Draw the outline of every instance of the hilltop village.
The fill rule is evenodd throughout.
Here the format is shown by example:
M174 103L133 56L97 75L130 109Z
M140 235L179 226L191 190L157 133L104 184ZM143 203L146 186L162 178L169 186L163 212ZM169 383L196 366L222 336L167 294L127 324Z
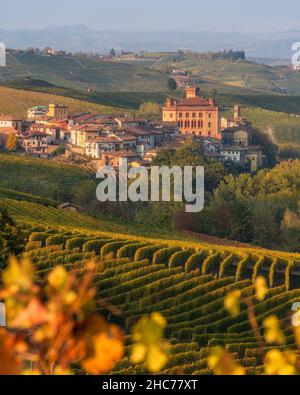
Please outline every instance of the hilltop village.
M201 96L197 88L187 86L186 91L186 97L182 99L167 98L166 102L162 109L162 119L158 121L152 121L134 118L119 114L104 115L93 113L85 113L69 114L67 106L59 104L38 105L28 110L26 119L21 119L8 115L0 115L0 149L17 151L21 154L47 159L59 156L77 161L89 162L92 167L96 168L102 165L118 166L124 157L133 165L149 166L160 150L164 148L178 148L184 145L186 141L191 140L200 144L207 159L213 161L226 162L230 161L242 166L247 166L253 173L263 165L264 156L262 147L253 145L253 129L252 124L243 118L240 106L235 106L233 119L222 118L220 109L213 99L207 99Z

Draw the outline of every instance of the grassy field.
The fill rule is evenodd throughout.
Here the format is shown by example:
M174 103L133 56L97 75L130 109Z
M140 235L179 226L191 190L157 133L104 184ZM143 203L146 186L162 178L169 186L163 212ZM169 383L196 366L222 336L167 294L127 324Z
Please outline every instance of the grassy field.
M239 61L233 62L222 60L217 60L213 61L207 60L201 60L192 54L161 54L160 59L156 61L152 68L163 71L169 68L183 69L192 73L195 78L199 78L205 81L209 81L226 86L251 90L273 93L300 94L300 73L294 72L284 67L272 67L268 65L251 62Z
M207 364L207 357L212 346L223 345L246 369L248 374L262 373L263 363L256 339L252 332L247 319L246 307L242 304L240 313L235 317L230 317L223 307L225 294L234 290L240 290L244 298L254 295L253 282L258 275L264 276L270 288L266 300L259 302L255 300L255 311L259 328L262 332L264 318L272 314L278 316L286 338L286 347L296 348L289 317L292 304L300 298L299 273L300 255L269 251L208 245L190 240L176 240L174 235L168 239L159 238L159 235L151 238L122 232L126 229L105 221L96 220L81 214L75 214L31 202L0 198L1 205L8 208L11 215L21 223L29 239L23 256L31 260L40 275L45 276L55 265L63 265L69 269L81 267L86 262L91 259L101 262L96 277L97 298L105 299L121 311L123 315L116 317L110 315L110 320L122 325L126 333L126 356L115 368L113 374L139 374L147 372L142 364L133 366L128 359L131 327L138 318L153 311L160 312L168 321L166 336L171 343L169 359L162 373L189 374L210 374ZM105 315L108 313L99 307L99 312Z
M259 108L244 107L242 110L242 113L245 118L252 122L254 127L266 132L275 143L280 145L283 144L289 144L300 145L300 115L290 114L285 113L266 110ZM224 116L231 118L233 115L231 109L230 111L224 112Z
M31 107L37 105L47 105L50 103L58 103L68 105L70 113L83 112L98 112L104 114L119 114L130 113L130 110L108 106L66 97L62 96L39 92L32 92L0 86L0 113L10 114L16 116L23 117L27 117L27 110Z
M37 80L29 78L21 79L10 81L0 83L3 87L33 92L42 93L80 100L81 102L85 102L102 105L110 107L118 108L124 111L124 109L129 110L138 110L141 104L148 101L157 102L162 104L165 100L167 96L166 92L102 92L95 91L91 92L82 91L63 87L51 84L41 80Z
M87 89L94 89L100 91L161 91L166 88L167 76L161 72L147 68L142 65L134 65L129 63L104 61L90 59L83 56L69 57L34 56L29 54L19 55L15 55L9 54L7 58L7 67L1 71L0 79L27 77L37 78L54 84L68 88Z

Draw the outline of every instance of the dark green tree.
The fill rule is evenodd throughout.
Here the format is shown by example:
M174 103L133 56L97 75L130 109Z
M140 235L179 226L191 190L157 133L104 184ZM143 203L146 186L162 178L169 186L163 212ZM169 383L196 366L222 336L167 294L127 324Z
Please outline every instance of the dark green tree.
M115 49L113 47L110 51L110 55L111 57L115 57L116 55Z
M264 154L266 157L266 162L265 164L270 168L275 166L277 162L277 154L278 148L270 139L267 134L257 129L255 129L253 135L253 144L256 145L262 146L263 150L264 150Z
M167 84L167 86L168 90L173 91L175 91L177 89L177 85L176 81L172 78L169 78Z

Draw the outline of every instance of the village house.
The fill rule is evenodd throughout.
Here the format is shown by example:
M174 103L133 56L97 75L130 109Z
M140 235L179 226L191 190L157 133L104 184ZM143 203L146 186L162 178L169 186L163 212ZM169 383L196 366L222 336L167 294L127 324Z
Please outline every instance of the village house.
M222 119L223 126L228 126L221 131L222 139L224 146L220 152L224 162L230 160L244 166L249 164L251 171L255 172L263 165L263 148L259 146L253 145L253 137L254 131L251 123L242 117L241 108L238 104L234 108L234 116L232 120Z
M87 140L85 143L85 155L92 157L96 159L100 159L102 153L110 152L136 150L137 143L137 139L133 136L128 134L122 133L112 134L99 136L93 139Z
M31 133L40 132L46 134L49 138L48 140L50 144L59 144L61 140L61 129L58 127L43 124L35 123L31 125L30 126L30 131Z
M36 156L42 158L47 158L48 156L48 152L49 136L48 136L44 133L39 132L35 132L23 138L21 144L25 151L28 155Z
M143 125L144 121L135 118L125 117L117 117L113 119L115 120L117 124L119 129L123 129L129 127L136 127L142 125Z
M126 132L131 135L136 137L137 141L137 145L140 147L139 150L141 154L142 154L148 150L154 148L156 144L156 139L159 134L159 133L152 128L151 127L141 126L137 127L137 126L126 127Z
M31 108L30 108L27 113L27 118L30 120L38 120L43 118L47 116L47 114L48 110L46 106L35 106Z
M221 140L210 138L212 137L196 137L194 138L196 142L200 142L205 152L210 153L218 153L223 146L223 144Z
M157 148L155 148L148 150L142 157L142 159L149 162L150 163L155 159L158 153L159 152Z
M96 138L100 135L101 131L101 127L97 125L81 125L70 129L71 136L70 141L71 144L78 147L85 148L85 143L90 140L92 140Z
M241 106L239 105L235 105L233 109L234 115L232 119L228 119L224 117L221 118L221 130L227 129L230 128L234 128L239 127L245 129L243 130L253 131L252 123L245 119L242 115Z
M177 99L167 98L166 103L162 110L163 114L163 122L169 123L172 122L176 122L181 133L184 134L199 136L207 136L216 138L220 138L220 125L219 108L215 104L213 99L206 99L198 95L198 89L195 87L186 87L186 98L182 99Z
M139 161L139 157L135 152L131 151L119 151L115 152L108 152L102 153L101 158L101 165L106 166L110 166L116 168L118 168L122 163L123 159L126 159L128 164L137 162Z
M73 212L77 212L79 211L79 207L72 203L66 202L58 206L59 209L61 209Z
M0 132L1 130L1 129L5 129L9 128L10 129L14 129L18 131L22 131L23 127L23 121L22 119L7 115L0 115Z
M221 156L223 162L227 161L231 161L238 164L243 166L248 165L250 166L250 170L253 172L257 171L263 163L263 151L261 147L255 146L243 147L245 146L234 146L224 146L220 151Z
M77 126L85 124L94 124L98 121L104 118L103 117L103 116L99 114L95 113L82 113L78 114L74 114L70 116L69 117L69 126L71 127L76 125Z
M227 145L236 145L246 147L252 144L252 137L253 131L243 127L235 126L237 127L232 127L225 129L224 128L221 132L222 138L223 143Z

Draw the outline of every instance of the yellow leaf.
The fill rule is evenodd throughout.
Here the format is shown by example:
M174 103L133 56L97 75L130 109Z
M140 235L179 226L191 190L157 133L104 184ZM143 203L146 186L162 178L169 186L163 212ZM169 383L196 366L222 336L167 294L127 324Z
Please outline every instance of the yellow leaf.
M167 354L157 345L153 345L149 347L147 357L147 361L146 359L147 366L150 372L155 373L161 371L163 367L164 367L168 360Z
M26 260L22 260L19 264L16 258L11 258L7 267L4 271L2 277L3 282L3 286L9 290L13 289L13 293L20 292L25 292L30 290L32 285L33 273L33 268L30 262Z
M259 301L263 301L267 295L268 291L267 283L265 278L261 276L260 276L258 277L257 277L255 282L256 298Z
M106 331L101 332L93 338L93 349L92 353L85 358L82 363L83 368L89 373L94 374L102 374L110 371L114 366L123 356L124 350L123 339L123 335L117 327L113 325L108 325Z
M275 316L270 316L264 320L265 335L265 339L267 343L272 344L277 344L281 345L285 343L285 338L283 332L281 331L278 318Z
M59 290L60 289L64 286L68 278L68 274L66 270L63 266L57 266L49 273L48 278L48 282L50 286L54 288Z
M153 313L149 316L142 317L134 327L132 336L134 344L133 343L132 350L131 359L133 363L140 363L145 361L149 371L154 373L160 371L166 363L168 359L167 351L168 347L168 343L163 340L164 331L166 326L166 321L162 315L158 313Z
M238 316L240 312L240 303L241 291L237 290L231 292L225 297L224 304L224 308L233 316Z
M131 361L135 364L141 363L145 358L147 350L147 347L141 343L137 343L132 346L131 357Z
M293 375L297 373L296 366L296 361L297 359L295 353L289 351L285 352L281 352L281 351L277 349L273 349L268 351L265 357L265 375Z
M167 324L166 320L160 313L154 312L151 316L152 320L157 322L157 323L160 327L165 328Z
M245 375L246 373L245 368L234 361L233 357L221 347L214 347L211 352L207 359L207 363L208 367L212 370L215 375Z

